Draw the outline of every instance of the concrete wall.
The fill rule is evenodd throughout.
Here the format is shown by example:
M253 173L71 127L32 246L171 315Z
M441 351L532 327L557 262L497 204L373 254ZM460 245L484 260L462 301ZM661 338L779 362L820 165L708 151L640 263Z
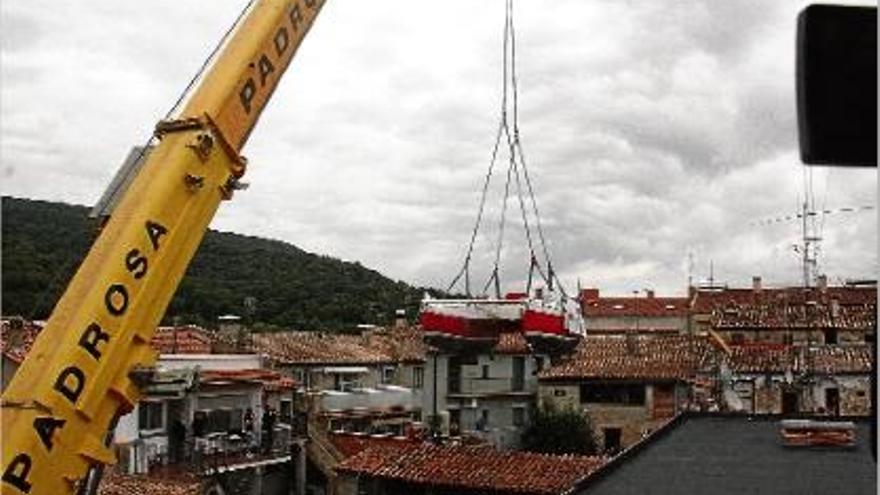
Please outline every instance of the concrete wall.
M514 425L514 409L523 409L523 425L528 425L530 409L535 402L538 386L535 356L522 356L524 363L523 390L518 392L513 390L513 356L482 354L477 356L476 364L461 364L461 377L460 392L449 395L448 386L450 355L441 354L436 356L437 380L436 389L434 385L435 356L429 355L425 364L422 409L424 418L430 418L434 407L434 394L436 390L436 406L438 414L459 414L459 431L473 433L482 437L499 447L510 448L517 446L523 426ZM487 412L489 420L482 431L478 431L478 425L483 415L483 411ZM488 369L487 379L483 374L484 365ZM544 356L544 362L549 363L548 359Z

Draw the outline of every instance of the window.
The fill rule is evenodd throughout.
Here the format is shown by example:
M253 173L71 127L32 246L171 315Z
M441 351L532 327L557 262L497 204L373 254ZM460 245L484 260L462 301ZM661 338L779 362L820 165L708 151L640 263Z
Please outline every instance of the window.
M513 367L512 382L512 391L523 391L525 387L525 358L521 356L514 356L512 362Z
M824 337L824 344L838 344L838 333L836 329L823 329Z
M279 420L285 423L290 424L292 419L292 401L290 400L282 399L280 403Z
M424 367L419 366L413 368L413 378L412 385L414 389L419 389L423 388L424 384Z
M489 421L489 409L482 409L480 418L477 420L476 427L477 431L485 431L488 429Z
M207 411L205 430L206 433L220 432L241 431L243 423L244 410L237 408L221 408Z
M482 373L481 377L484 379L489 379L489 365L482 365Z
M163 416L164 412L164 403L157 401L142 401L138 407L138 425L140 430L160 430L164 429L164 420Z
M580 397L581 403L597 403L631 405L645 405L645 385L641 384L600 384L582 384L580 390Z
M513 425L518 427L525 426L525 407L513 407L512 411L513 413Z
M447 392L451 394L459 393L461 390L461 363L457 357L450 357L448 362L447 383Z
M382 368L382 383L387 384L392 383L394 379L396 369L392 366L386 366Z
M357 375L350 374L344 373L335 373L334 376L334 389L338 391L348 392L355 388L358 388L359 384L358 380Z

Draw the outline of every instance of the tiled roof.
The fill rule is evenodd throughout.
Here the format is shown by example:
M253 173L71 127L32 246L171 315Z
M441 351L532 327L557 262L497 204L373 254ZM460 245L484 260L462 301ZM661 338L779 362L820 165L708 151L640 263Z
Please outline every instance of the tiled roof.
M713 349L705 339L686 336L674 335L673 336L631 337L606 336L602 337L587 337L579 345L575 353L566 360L540 373L539 378L543 380L574 379L677 379L686 380L705 367Z
M515 355L530 354L532 353L532 347L522 334L518 332L506 332L500 334L498 341L493 348L493 352L499 354L511 354Z
M98 495L198 495L203 493L201 480L193 474L183 470L172 470L168 469L146 475L129 475L120 473L115 469L107 469L99 486Z
M381 352L391 357L393 361L408 363L423 363L430 348L422 338L422 334L416 327L401 327L403 328L377 329L365 336L364 345L372 350Z
M583 313L585 318L598 317L614 317L618 316L627 317L686 317L688 313L688 297L653 297L611 297L581 298L581 304Z
M386 446L378 448L367 448L341 463L337 468L339 472L428 486L442 487L455 490L481 490L497 492L532 494L556 494L568 491L606 462L602 457L562 456L498 450L485 446L414 444L404 444L400 446Z
M396 362L392 356L381 350L372 349L366 345L365 339L359 335L352 335L330 334L315 332L278 332L253 334L253 347L255 351L267 354L270 358L281 364L291 365L328 364L375 364Z
M707 314L724 307L731 306L790 303L788 304L803 304L807 301L816 301L823 305L830 305L832 300L837 300L840 306L876 306L877 298L877 289L865 287L841 287L837 286L822 290L815 288L805 290L799 287L791 288L764 288L757 290L750 288L728 288L721 290L700 290L696 292L693 305L693 309L696 313Z
M34 323L17 318L15 319L5 319L0 322L0 350L5 357L16 363L21 363L27 355L42 327Z
M873 350L870 344L863 345L850 345L818 346L812 349L810 353L812 361L811 365L814 373L838 374L847 373L873 373Z
M265 390L273 390L292 389L295 384L294 380L279 373L274 371L262 369L247 369L245 370L210 370L200 372L199 379L200 383L205 384L248 383L258 383L264 385Z
M353 456L369 448L393 450L407 448L420 444L422 442L403 437L386 437L372 436L363 434L345 433L334 433L329 434L329 438L334 447L346 458Z
M763 330L784 330L818 328L828 328L846 330L867 330L876 327L876 307L872 305L858 305L840 306L836 309L822 303L812 304L778 302L776 303L732 304L713 310L711 319L712 327L721 330L750 329Z
M789 371L796 373L823 374L866 374L872 372L872 348L870 344L824 345L810 347L805 345L753 344L731 346L733 352L729 359L730 367L734 373L782 373Z
M178 327L158 327L150 344L159 352L165 354L210 354L212 350L212 339L208 331L199 327L192 325Z
M738 373L782 373L793 368L795 363L793 346L776 344L751 344L749 345L730 345L732 352L728 360L731 371Z

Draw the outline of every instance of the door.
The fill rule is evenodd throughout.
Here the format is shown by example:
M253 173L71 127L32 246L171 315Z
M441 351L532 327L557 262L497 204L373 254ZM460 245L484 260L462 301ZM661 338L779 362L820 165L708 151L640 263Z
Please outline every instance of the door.
M621 428L603 428L604 440L604 449L607 454L615 454L620 450L621 444L621 434L622 432Z
M799 411L798 402L798 396L796 392L792 391L782 391L782 414L794 414Z
M840 400L839 389L835 388L826 388L825 391L825 403L828 414L835 416L838 416L840 413Z
M525 388L525 358L521 356L514 356L512 362L513 369L512 370L513 374L512 379L512 391L523 391Z

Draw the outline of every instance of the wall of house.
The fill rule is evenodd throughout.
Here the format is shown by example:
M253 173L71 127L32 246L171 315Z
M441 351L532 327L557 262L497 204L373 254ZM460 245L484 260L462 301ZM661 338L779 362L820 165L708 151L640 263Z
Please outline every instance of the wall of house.
M682 333L686 333L688 326L688 316L657 316L647 317L641 316L637 318L634 316L586 316L584 320L587 331L591 329L624 328L664 328L677 328Z
M820 406L826 412L831 413L831 405L826 402L826 389L837 389L839 394L839 415L866 416L871 415L870 392L870 379L866 376L838 375L819 379L813 386L812 391L817 411Z
M589 415L600 446L604 445L604 429L609 428L619 428L621 432L621 447L625 448L639 441L647 433L659 427L682 408L686 395L686 387L682 384L676 384L668 397L664 397L662 406L655 409L657 397L656 384L645 383L645 404L633 405L601 403L586 403L581 400L580 383L573 382L563 383L541 383L539 394L541 404L551 404L558 409L573 408L581 409Z
M787 384L784 374L775 374L770 376L762 375L739 376L734 379L738 382L735 388L744 402L751 400L756 414L782 414L783 393L789 391L796 393L798 400L798 412L809 414L819 414L828 413L832 407L826 402L826 389L839 389L839 407L841 415L866 416L871 414L870 393L870 378L865 375L839 375L813 378L813 382ZM753 398L748 397L748 388L751 387Z

